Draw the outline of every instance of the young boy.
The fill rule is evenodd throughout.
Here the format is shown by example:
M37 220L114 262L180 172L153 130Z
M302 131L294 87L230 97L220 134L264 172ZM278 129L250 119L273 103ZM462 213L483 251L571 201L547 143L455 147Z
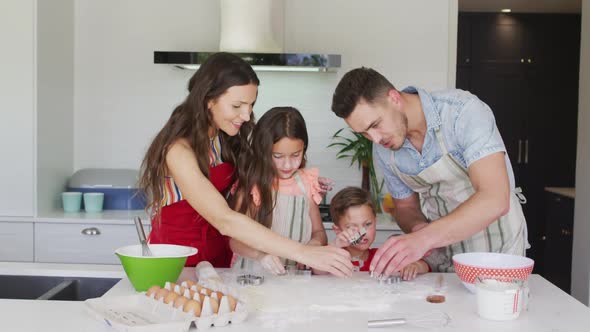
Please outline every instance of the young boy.
M354 187L348 187L338 192L332 199L330 206L330 212L333 223L333 230L337 236L335 240L329 244L343 248L350 252L352 259L352 263L357 267L356 271L369 271L370 264L373 257L378 248L370 248L375 239L376 231L376 217L375 208L370 193L360 188ZM401 275L404 280L412 280L419 274L430 272L431 270L426 261L422 260L410 264L401 271ZM359 233L363 228L367 231L364 237L355 245L351 244L351 241L357 238Z

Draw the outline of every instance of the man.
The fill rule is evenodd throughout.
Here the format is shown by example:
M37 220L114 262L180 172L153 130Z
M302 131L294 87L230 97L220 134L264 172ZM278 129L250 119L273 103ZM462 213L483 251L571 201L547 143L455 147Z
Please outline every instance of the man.
M497 252L524 255L528 244L526 238L526 223L520 205L518 191L514 189L514 175L501 137L490 108L475 96L463 90L451 90L431 93L412 87L399 91L383 76L374 70L362 67L348 72L338 84L333 97L332 110L338 116L344 119L352 130L362 134L373 142L373 156L382 171L389 190L395 201L395 218L406 235L389 238L376 254L371 265L371 270L378 274L390 275L422 257L435 248L443 248L443 255L437 254L437 271L446 272L454 271L451 260L453 254L478 251Z

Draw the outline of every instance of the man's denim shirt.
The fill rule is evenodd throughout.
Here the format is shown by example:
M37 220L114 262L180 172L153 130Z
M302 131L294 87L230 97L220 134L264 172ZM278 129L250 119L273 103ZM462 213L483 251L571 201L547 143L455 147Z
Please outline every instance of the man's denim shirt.
M421 154L416 150L407 138L401 148L395 152L394 158L396 166L403 174L416 175L436 162L442 157L442 152L435 135L435 129L439 128L448 151L457 161L467 168L474 162L495 152L507 152L496 124L494 116L489 106L469 92L461 90L448 90L429 93L422 89L409 86L401 92L419 94L427 125L427 131ZM391 150L378 144L373 144L374 159L383 172L388 189L392 196L397 199L406 198L414 192L396 176L390 168L391 156ZM512 168L508 157L505 153L505 157L511 188L514 188L514 177Z

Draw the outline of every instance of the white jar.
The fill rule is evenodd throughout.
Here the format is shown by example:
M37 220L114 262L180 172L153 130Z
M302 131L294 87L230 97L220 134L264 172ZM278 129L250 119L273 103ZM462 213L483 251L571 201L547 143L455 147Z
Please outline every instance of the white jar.
M498 277L480 276L476 278L475 284L477 303L477 308L479 316L485 319L500 321L507 320L512 320L519 317L521 311L525 310L528 300L528 288L523 280L518 279Z

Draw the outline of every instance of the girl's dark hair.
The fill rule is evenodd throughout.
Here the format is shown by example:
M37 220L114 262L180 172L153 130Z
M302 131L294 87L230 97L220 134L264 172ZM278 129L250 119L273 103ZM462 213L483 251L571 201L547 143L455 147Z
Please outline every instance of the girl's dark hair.
M189 81L188 88L189 94L183 102L175 108L167 122L154 139L149 147L141 165L139 182L139 186L144 192L147 197L146 211L151 209L153 215L159 216L163 194L162 184L166 173L166 155L171 145L179 139L185 139L190 143L198 162L199 168L205 176L209 177L209 157L210 141L208 135L208 130L213 124L212 116L208 108L208 102L217 99L233 86L242 86L252 84L259 85L259 79L250 65L236 55L221 52L211 56L202 64ZM238 157L248 149L247 139L251 132L254 125L254 117L250 121L243 123L237 135L232 137L219 130L222 149L222 160L232 163L237 167Z
M339 226L340 219L344 216L347 210L352 207L366 205L372 210L373 214L376 214L375 207L370 193L367 191L358 187L346 187L337 193L332 199L330 205L330 215L334 224Z
M278 190L278 174L274 166L272 158L272 151L273 145L283 138L301 139L304 143L303 158L300 168L304 168L306 160L305 154L308 146L308 136L305 122L300 112L292 107L275 107L266 112L258 121L252 133L250 142L251 150L251 155L241 155L240 160L248 158L240 162L241 167L238 171L238 187L233 199L240 198L232 203L238 212L250 215L259 222L269 228L272 224L272 212L275 206L276 190ZM251 194L254 187L259 191L261 201L259 206L255 206Z

